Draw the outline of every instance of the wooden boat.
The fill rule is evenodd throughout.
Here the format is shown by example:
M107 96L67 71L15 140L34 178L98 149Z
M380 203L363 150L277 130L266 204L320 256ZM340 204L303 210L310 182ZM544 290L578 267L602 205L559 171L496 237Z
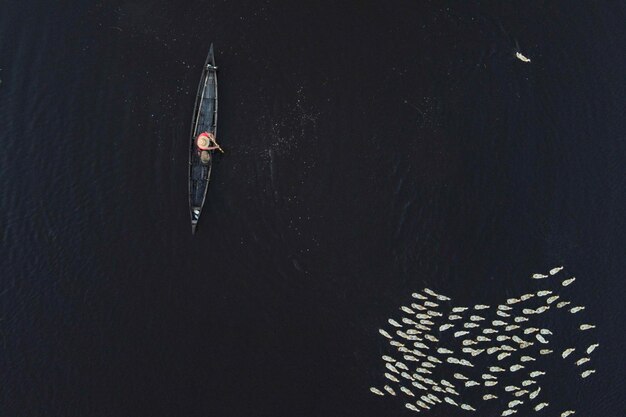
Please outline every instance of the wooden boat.
M192 232L194 234L205 202L210 177L214 151L219 148L215 140L217 132L217 112L218 108L217 97L217 68L214 56L212 43L204 65L197 93L192 120L190 144L189 171L189 200Z

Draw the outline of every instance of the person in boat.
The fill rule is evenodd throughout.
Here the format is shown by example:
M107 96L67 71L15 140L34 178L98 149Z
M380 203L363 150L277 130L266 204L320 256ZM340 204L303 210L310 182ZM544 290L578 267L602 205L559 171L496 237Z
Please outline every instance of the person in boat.
M216 149L223 153L223 151L217 142L216 142L214 133L208 132L203 132L199 134L196 140L196 144L200 158L201 162L204 164L208 164L211 158L210 150L211 151Z
M196 144L199 150L204 151L209 151L219 149L217 150L223 151L219 145L216 141L214 133L208 132L203 132L199 134L196 140Z

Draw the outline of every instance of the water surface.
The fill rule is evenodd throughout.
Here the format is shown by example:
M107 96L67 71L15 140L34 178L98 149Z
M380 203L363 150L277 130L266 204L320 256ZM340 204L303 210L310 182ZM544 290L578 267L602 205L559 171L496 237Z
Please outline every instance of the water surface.
M623 357L621 274L625 269L624 76L624 8L615 4L529 3L416 1L358 2L74 2L33 2L0 3L0 212L0 347L1 408L10 416L388 416L389 405L368 393L382 347L377 329L411 291L430 286L462 303L478 298L485 302L525 291L527 272L564 264L580 278L576 285L598 330L597 376L577 391L562 388L576 402L580 415L605 416L624 408L623 380L616 370ZM215 43L220 74L219 141L228 151L214 166L207 204L196 236L191 236L187 203L187 136L200 69L210 43ZM514 57L518 49L533 61L527 65ZM394 415L411 412L399 407Z

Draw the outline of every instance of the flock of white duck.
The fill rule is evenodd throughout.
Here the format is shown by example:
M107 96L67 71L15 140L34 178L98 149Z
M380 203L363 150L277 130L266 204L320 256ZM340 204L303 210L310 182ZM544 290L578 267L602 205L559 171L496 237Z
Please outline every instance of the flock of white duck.
M406 408L415 412L423 412L443 403L468 411L476 411L475 399L480 397L484 401L497 401L502 404L501 417L510 416L523 409L540 411L550 406L541 397L541 379L546 373L535 366L539 359L556 356L572 363L582 379L596 372L590 366L591 357L599 344L571 347L555 352L550 349L551 330L541 326L543 314L551 310L564 312L577 319L586 307L575 305L562 298L562 292L575 281L574 277L559 279L562 267L555 267L546 274L533 274L532 279L543 280L556 290L544 289L515 298L510 298L496 306L478 304L470 307L451 306L451 299L428 289L412 294L412 303L399 308L403 315L397 319L389 318L389 330L379 329L380 334L386 338L394 353L383 356L385 385L379 388L371 386L370 391L379 396L392 396L404 399ZM590 333L596 326L579 320L576 330ZM574 414L574 409L560 412L560 417L567 417Z

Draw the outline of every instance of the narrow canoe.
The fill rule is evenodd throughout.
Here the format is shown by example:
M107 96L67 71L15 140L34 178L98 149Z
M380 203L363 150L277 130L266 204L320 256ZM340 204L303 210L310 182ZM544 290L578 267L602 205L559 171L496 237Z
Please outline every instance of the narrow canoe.
M208 186L210 178L214 149L211 149L211 139L215 140L217 133L217 112L218 108L217 83L217 68L214 56L212 43L203 69L196 98L192 120L190 143L189 174L189 199L192 233L195 233L200 216L205 203Z

